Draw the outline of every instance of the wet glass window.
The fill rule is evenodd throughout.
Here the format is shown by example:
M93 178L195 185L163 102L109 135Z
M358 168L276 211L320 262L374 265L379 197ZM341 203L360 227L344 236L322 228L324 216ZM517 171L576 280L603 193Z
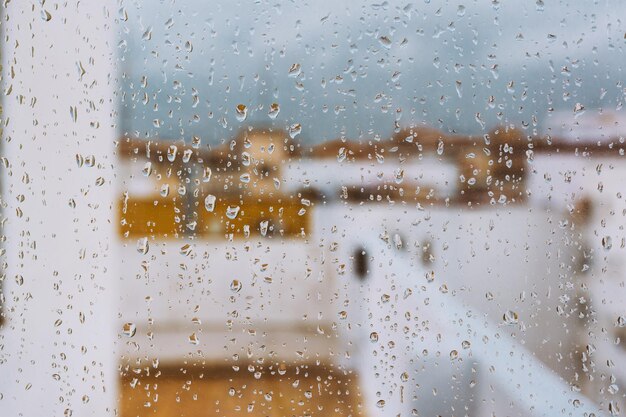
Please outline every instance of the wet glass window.
M166 0L38 1L2 0L0 11L0 397L0 416L117 416L124 417L243 416L618 416L626 410L626 245L624 65L626 61L626 5L616 0L590 1L331 1L301 2Z

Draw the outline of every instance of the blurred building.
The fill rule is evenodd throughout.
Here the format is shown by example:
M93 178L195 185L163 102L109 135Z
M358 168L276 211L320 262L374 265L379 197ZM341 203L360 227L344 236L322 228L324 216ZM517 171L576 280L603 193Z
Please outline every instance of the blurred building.
M429 378L430 365L420 369L416 360L432 349L435 357L463 351L464 338L449 331L445 322L421 336L420 326L389 327L390 316L380 315L387 297L398 298L400 286L407 301L392 303L394 314L427 317L454 311L477 311L484 320L517 340L522 358L531 353L534 359L523 365L554 386L575 386L602 405L606 391L585 380L590 353L605 345L591 339L585 330L598 312L585 277L590 248L580 244L588 239L591 207L604 204L594 196L583 195L566 200L550 198L557 193L536 183L557 175L562 164L571 167L601 163L613 153L607 150L586 159L578 156L595 145L585 142L574 146L565 139L529 136L515 127L501 126L480 137L452 136L418 125L385 140L355 141L340 139L305 148L293 142L285 132L268 128L246 128L229 143L217 148L122 139L119 147L122 167L121 239L124 266L120 324L133 323L140 332L152 335L147 343L129 342L123 352L128 371L153 357L175 369L182 363L201 363L204 370L223 364L271 373L276 366L291 370L319 366L350 378L346 396L328 400L354 404L337 415L357 413L376 415L378 402L381 413L415 409L442 413L472 403L471 398L489 395L483 388L468 391L477 364L489 365L489 358L507 345L486 346L485 356L467 357L467 366L440 367L440 379ZM401 251L396 255L401 269L382 270L380 244ZM420 291L436 291L442 302L419 314ZM473 405L469 414L507 410L507 401ZM513 414L525 416L536 401L523 401ZM445 393L442 403L426 395L433 390ZM498 396L514 401L517 391L504 390ZM508 377L495 373L493 384L506 384ZM401 383L393 379L396 373L411 376ZM456 378L467 382L454 389L450 382ZM408 273L409 282L389 278ZM142 182L143 198L134 183ZM159 204L167 219L157 216ZM398 388L407 396L398 402ZM156 255L145 252L146 241ZM607 320L617 312L606 310Z

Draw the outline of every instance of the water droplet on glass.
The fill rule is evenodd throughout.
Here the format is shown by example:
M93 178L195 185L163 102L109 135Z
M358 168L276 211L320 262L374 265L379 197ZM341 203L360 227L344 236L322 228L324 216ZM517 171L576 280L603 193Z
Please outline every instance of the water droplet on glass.
M148 253L149 249L148 237L144 237L137 240L137 251L140 253L144 255Z
M226 212L226 216L231 220L236 218L240 210L240 207L238 206L228 206Z
M511 310L507 310L503 315L503 321L508 325L512 325L518 323L518 314L515 312Z
M178 149L177 146L173 145L170 145L168 148L167 153L167 157L168 161L173 162L176 158Z
M294 138L298 135L300 134L302 129L301 124L297 123L296 124L292 124L289 128L288 133L289 131L289 135L292 139Z
M75 106L70 106L70 115L72 122L76 122L77 120L77 107Z
M199 344L199 340L195 332L192 333L192 334L188 336L188 342L194 345L198 345Z
M144 32L142 36L142 40L147 41L152 39L152 27L148 27Z
M89 155L85 157L84 162L86 166L90 167L94 167L95 165L95 156L93 155Z
M260 222L260 231L261 235L265 237L267 233L268 229L269 221L265 220Z
M236 107L236 118L239 122L243 122L247 118L247 114L248 110L247 106L243 104L238 104Z
M401 238L399 234L395 233L393 237L394 244L397 250L401 249L403 247L403 243Z
M580 103L576 103L574 109L574 113L580 114L581 113L585 110L585 106Z
M400 168L399 168L395 170L394 177L396 184L400 184L403 182L404 174L404 170Z
M187 256L188 256L193 252L192 247L190 244L185 244L180 248L179 253L184 255Z
M252 159L249 153L247 152L242 152L241 159L242 165L246 166L250 166Z
M148 177L151 175L152 171L152 164L151 162L147 162L142 170L142 174L146 177Z
M268 115L271 119L276 119L280 111L280 108L278 103L272 103L270 106L269 110Z
M125 8L120 8L118 14L119 14L119 18L123 21L128 21L128 14Z
M383 47L388 48L392 45L392 42L390 38L386 36L381 36L380 38L379 36L379 41Z
M205 203L205 209L209 212L213 212L215 207L216 201L216 196L210 194L205 197L204 205Z
M301 70L301 66L299 63L295 63L289 68L288 75L291 77L296 77L300 74Z
M242 287L242 282L236 279L231 281L230 287L231 291L235 292L239 292L240 291Z
M122 333L126 336L129 337L133 337L136 333L136 325L133 323L128 322L123 325Z
M341 163L342 162L346 159L347 155L347 152L345 147L341 147L339 150L337 157L337 161Z
M373 343L378 342L379 338L379 336L377 332L371 332L369 337L371 342Z
M441 140L439 140L437 148L437 153L438 155L442 155L444 151L444 142Z
M205 167L203 171L202 181L206 183L207 182L209 182L211 178L212 172L211 168L207 167Z
M79 76L79 80L82 80L82 78L86 73L86 71L81 61L77 61L76 63L77 71Z
M46 21L47 22L51 20L52 19L52 15L46 10L42 10L41 15L42 20Z

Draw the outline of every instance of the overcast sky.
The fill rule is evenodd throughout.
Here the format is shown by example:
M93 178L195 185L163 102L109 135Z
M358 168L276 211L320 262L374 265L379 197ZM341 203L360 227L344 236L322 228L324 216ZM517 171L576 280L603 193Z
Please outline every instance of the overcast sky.
M392 135L395 121L401 126L424 123L449 131L480 134L499 123L511 123L541 129L552 110L573 112L578 102L590 113L600 108L618 112L624 97L623 73L626 26L619 17L626 18L626 1L508 1L472 1L360 2L337 0L316 0L311 2L168 0L147 0L140 2L126 2L119 14L120 41L119 56L124 84L120 92L124 131L144 137L157 137L189 140L195 134L209 144L231 139L240 128L250 124L270 124L282 128L299 122L303 127L298 139L313 142L344 136L358 140ZM248 107L247 120L238 120L235 107L241 103ZM269 105L278 102L281 111L275 119L268 117Z

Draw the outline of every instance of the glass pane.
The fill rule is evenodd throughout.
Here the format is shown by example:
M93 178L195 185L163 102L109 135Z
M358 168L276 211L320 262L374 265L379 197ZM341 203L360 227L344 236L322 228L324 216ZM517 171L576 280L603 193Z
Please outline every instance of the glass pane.
M618 416L625 407L626 319L624 204L626 114L623 108L624 6L620 1L449 2L263 2L177 0L3 1L1 10L0 285L0 414L10 416L343 416Z

